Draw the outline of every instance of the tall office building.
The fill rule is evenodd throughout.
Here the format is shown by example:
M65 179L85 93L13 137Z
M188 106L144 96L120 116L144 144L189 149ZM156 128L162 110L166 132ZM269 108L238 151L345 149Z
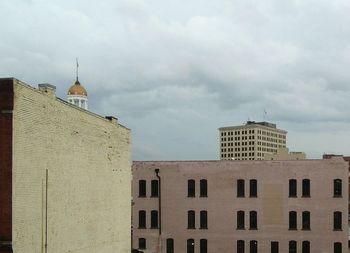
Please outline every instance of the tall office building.
M247 121L245 125L223 127L219 128L220 136L220 158L223 160L265 160L265 154L273 154L277 153L278 149L286 147L286 139L287 131L277 128L275 123L263 122Z

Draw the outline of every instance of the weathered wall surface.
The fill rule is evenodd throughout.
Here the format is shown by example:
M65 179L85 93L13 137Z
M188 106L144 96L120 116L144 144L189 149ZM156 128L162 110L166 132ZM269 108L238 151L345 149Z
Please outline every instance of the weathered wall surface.
M47 252L54 253L103 253L130 252L131 180L131 131L122 126L71 105L15 80L14 89L15 95L13 145L13 243L14 253L37 253L44 252L47 237ZM48 173L48 183L46 186L46 169Z
M146 238L146 253L159 252L166 253L166 238L174 238L175 252L186 252L187 239L193 238L195 242L195 252L200 252L199 247L200 239L208 239L208 252L236 252L237 240L245 240L245 252L249 252L249 241L258 240L258 252L270 252L270 241L278 241L280 252L288 252L288 244L291 239L297 241L297 252L302 252L302 241L310 241L312 253L333 253L333 242L342 242L344 253L347 249L347 218L348 166L341 157L327 160L269 161L221 161L133 162L133 199L135 203L133 207L134 222L133 226L134 230L133 244L134 248L138 248L138 238ZM158 229L150 229L150 210L158 210L158 198L150 198L151 180L157 180L154 171L157 167L160 171L159 174L161 178L162 228L162 234L159 241ZM333 231L333 211L342 211L342 231ZM343 196L339 198L333 198L333 179L342 179L342 187ZM195 210L196 216L196 229L187 229L187 210ZM311 230L302 230L302 211L309 211L311 215ZM208 214L208 229L199 229L199 215L201 210L206 210ZM236 214L240 210L245 211L245 230L237 230ZM249 230L249 211L257 211L258 230ZM190 178L196 181L196 197L192 198L187 197L187 182ZM302 179L310 179L311 185L311 197L302 197ZM208 182L208 197L199 197L199 181L205 178ZM138 198L138 183L140 179L147 181L147 197ZM237 179L245 179L245 198L237 198ZM297 198L289 198L289 179L297 179ZM146 229L138 229L138 210L146 210ZM297 230L289 230L289 211L297 211ZM257 197L249 197L249 179L257 179ZM155 250L160 246L161 251Z

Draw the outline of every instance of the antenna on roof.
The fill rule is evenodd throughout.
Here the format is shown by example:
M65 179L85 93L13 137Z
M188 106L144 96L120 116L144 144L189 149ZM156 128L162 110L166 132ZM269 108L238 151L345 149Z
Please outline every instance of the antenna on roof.
M266 120L266 118L267 112L265 108L264 107L263 114L263 122L267 121Z
M78 77L78 69L79 67L78 58L76 58L76 82L79 82Z

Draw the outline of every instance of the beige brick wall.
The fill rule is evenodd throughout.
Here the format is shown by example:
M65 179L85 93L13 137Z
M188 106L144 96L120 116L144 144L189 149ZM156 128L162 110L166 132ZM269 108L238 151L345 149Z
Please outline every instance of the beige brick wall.
M48 170L47 233L47 252L54 253L117 253L130 252L131 242L130 234L131 208L131 134L129 129L93 114L75 107L19 82L15 81L14 133L13 146L13 247L15 253L37 253L44 252L45 236L45 181L46 169Z

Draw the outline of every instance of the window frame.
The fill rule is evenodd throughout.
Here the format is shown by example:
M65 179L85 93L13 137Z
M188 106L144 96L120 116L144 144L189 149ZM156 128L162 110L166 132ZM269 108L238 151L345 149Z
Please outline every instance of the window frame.
M152 210L151 213L151 224L150 228L153 229L158 229L159 227L159 219L158 210Z
M256 179L252 179L249 181L250 185L250 189L249 194L250 194L249 196L250 198L254 198L258 197L257 190L257 181Z
M302 197L306 198L310 198L311 196L311 183L310 179L303 179L302 182Z
M146 180L141 179L140 181L139 179L139 193L138 197L141 198L147 197Z
M297 253L297 241L293 240L289 241L289 242L288 246L289 245L288 249L289 247L288 252L291 253Z
M341 198L342 196L342 180L338 178L339 179L334 179L333 182L333 197L336 198Z
M200 182L200 197L208 197L208 189L207 180L205 179L201 179Z
M258 228L257 213L257 211L250 211L249 214L249 229L252 230L257 230Z
M151 196L152 198L156 198L159 197L159 180L151 180Z
M245 241L243 240L237 240L237 253L244 253L245 251Z
M333 230L336 231L342 231L342 212L338 211L335 211L333 214Z
M243 179L237 179L237 198L244 198L245 196L245 180Z
M172 238L167 238L166 241L166 253L174 253L174 239Z
M189 179L188 181L187 188L188 186L187 197L195 197L195 180L193 179Z
M138 228L141 229L145 229L147 228L146 215L146 211L144 210L139 210L138 217ZM144 222L141 222L142 221Z
M297 212L295 211L289 211L289 230L297 230Z
M147 238L138 238L138 249L142 249L143 250L148 248L145 246L147 246L146 239Z
M303 211L302 214L302 230L311 230L311 213L308 211Z
M190 238L192 239L187 239L187 253L194 253L195 251L195 243L194 239Z
M245 212L243 210L239 210L236 215L237 217L236 216L237 228L235 229L240 230L244 230L245 228Z
M250 253L257 253L258 251L258 241L256 240L252 240L250 241L250 245L249 247Z
M188 213L187 225L187 229L196 229L195 215L195 211L194 210L190 210L186 213Z
M208 251L208 240L206 239L200 239L200 253L207 253Z
M297 180L295 179L289 179L289 198L296 198L297 196Z
M208 229L208 212L205 210L201 210L200 213L200 229Z
M311 249L310 241L302 241L302 253L310 253L310 247Z

